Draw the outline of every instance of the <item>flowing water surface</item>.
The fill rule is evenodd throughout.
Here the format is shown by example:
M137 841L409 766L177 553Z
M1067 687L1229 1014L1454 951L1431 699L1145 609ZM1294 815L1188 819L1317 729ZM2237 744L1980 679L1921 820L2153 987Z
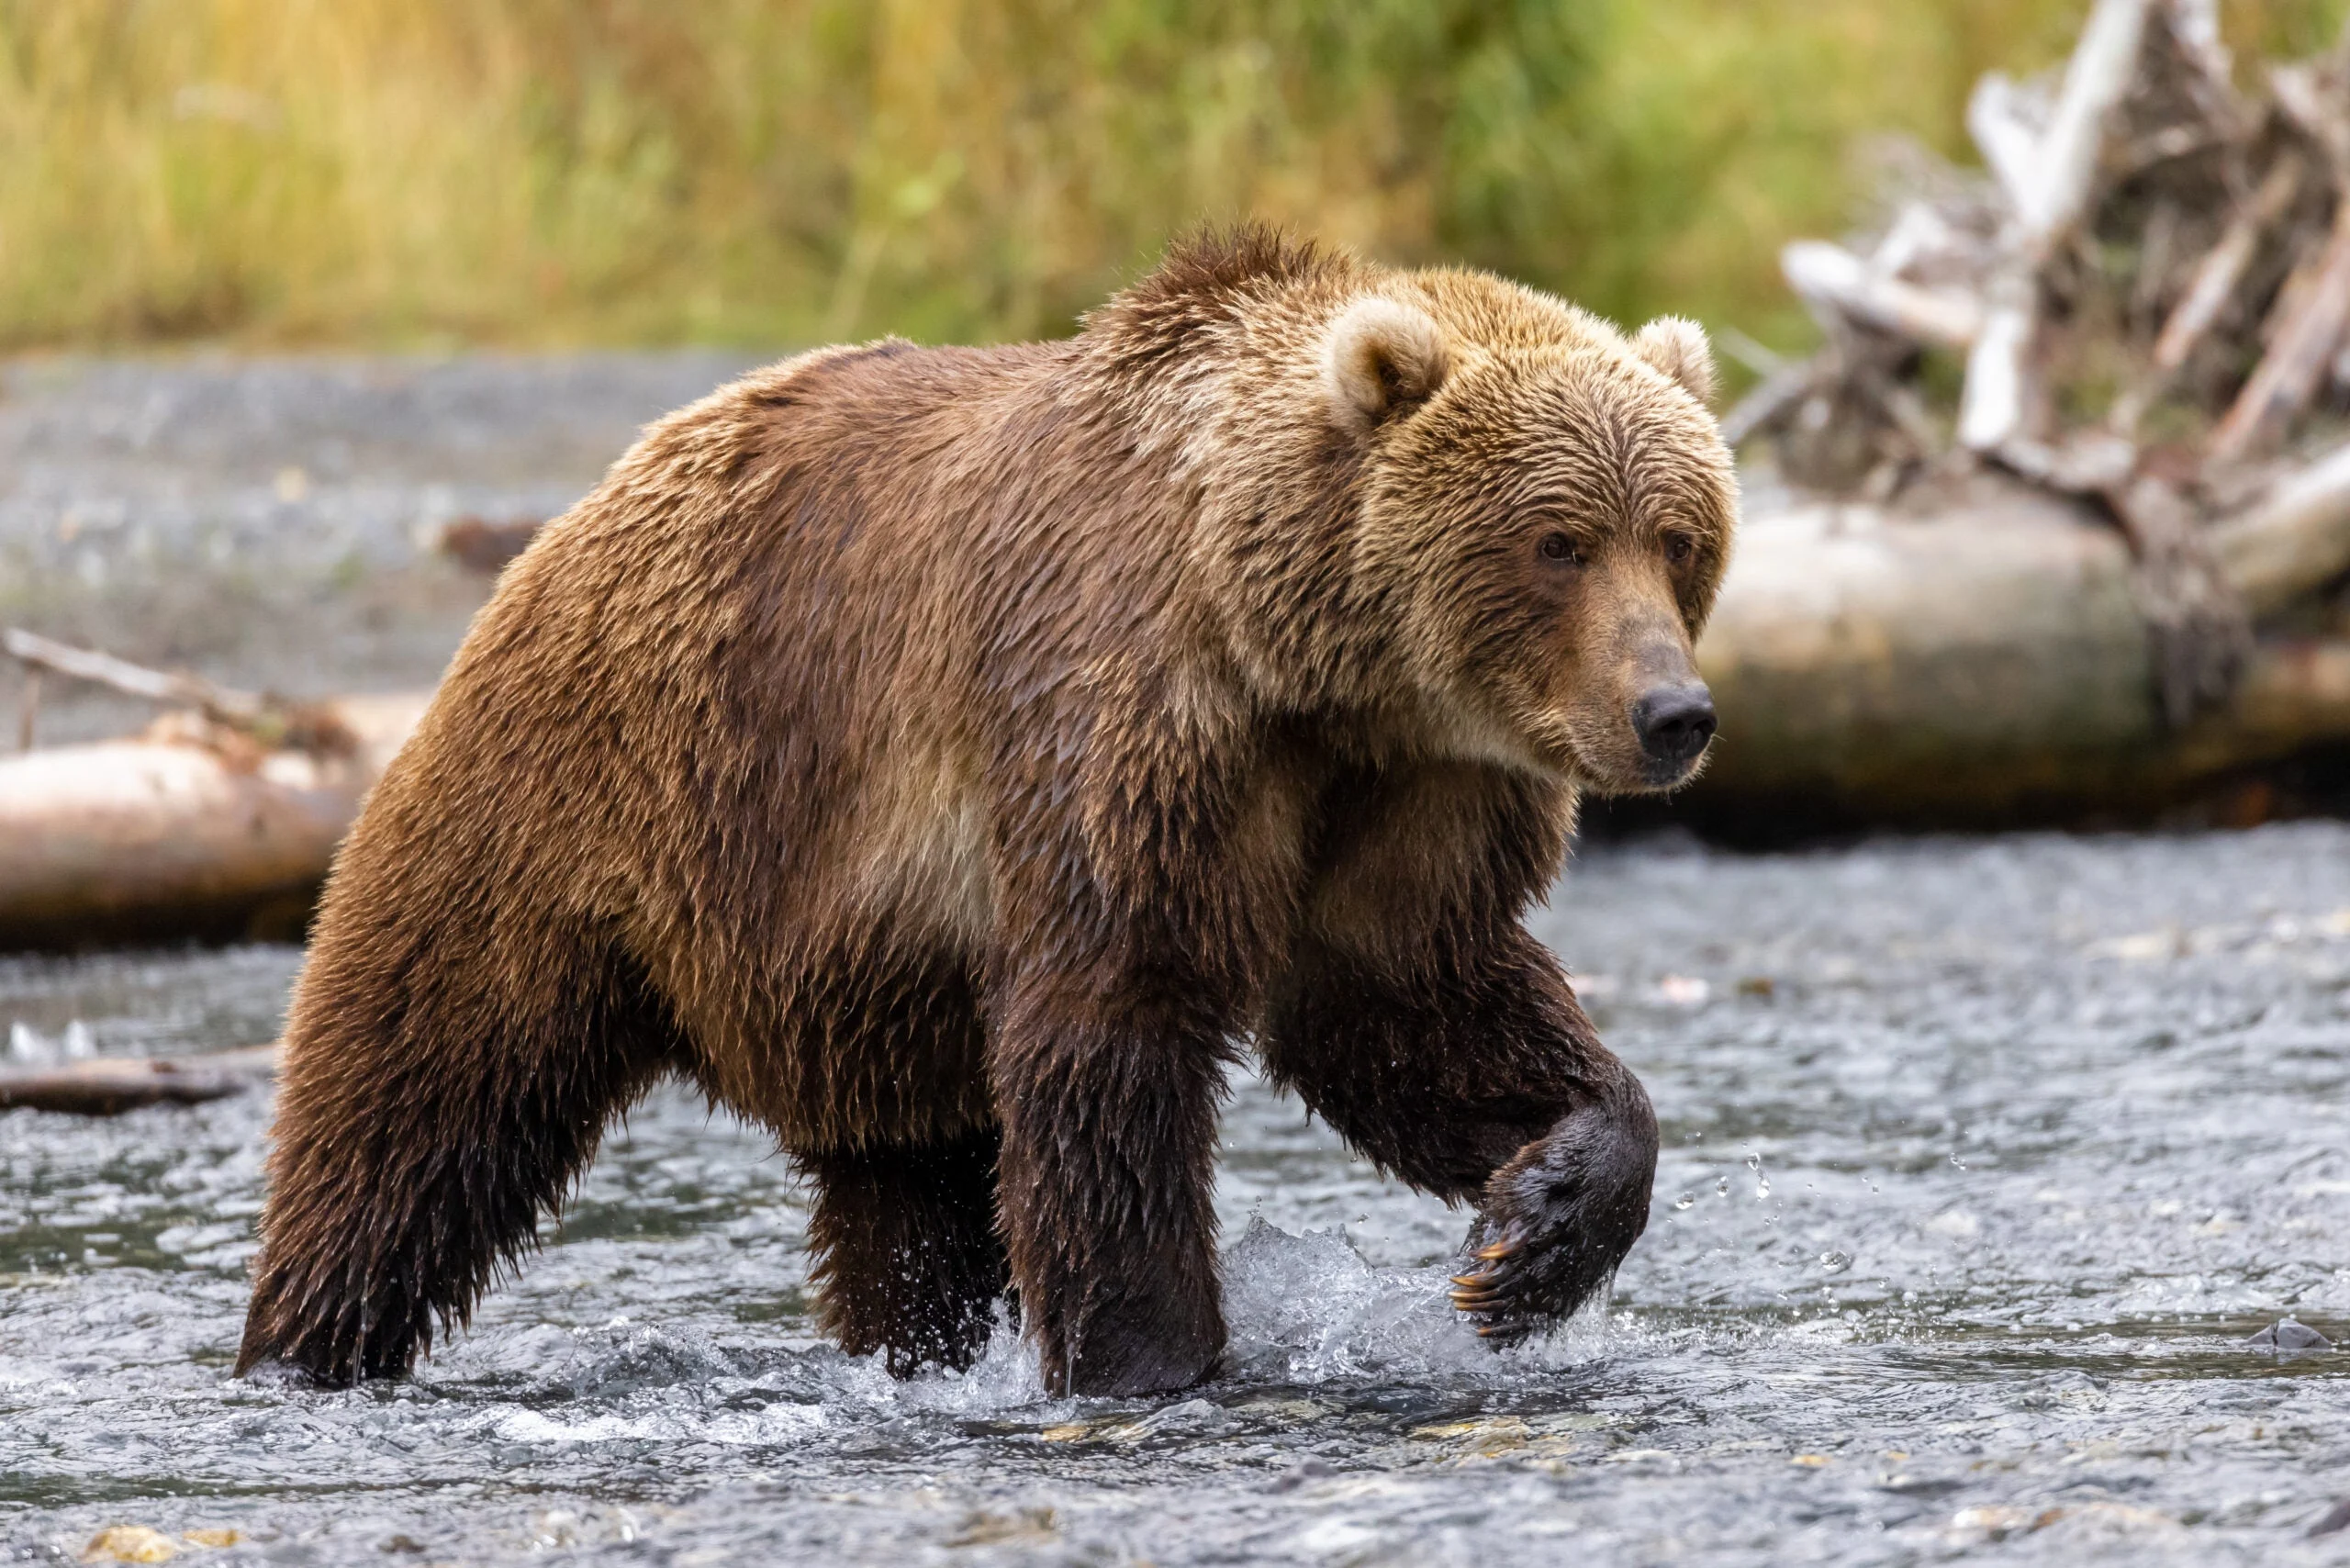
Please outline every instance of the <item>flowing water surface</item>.
M2250 1338L2282 1318L2350 1336L2350 828L2315 823L2228 835L1928 841L1748 858L1656 844L1584 852L1539 919L1611 1042L1650 1083L1666 1142L1651 1226L1605 1310L1524 1350L1489 1354L1448 1313L1441 1287L1463 1217L1377 1178L1289 1099L1236 1081L1218 1188L1233 1347L1218 1378L1184 1398L1050 1401L1009 1331L972 1373L898 1383L816 1339L807 1316L803 1196L769 1143L674 1090L655 1093L614 1136L546 1249L410 1382L334 1394L230 1381L269 1107L263 1095L92 1123L26 1112L0 1114L0 1562L73 1562L96 1536L196 1563L1396 1562L2291 1562L2350 1561L2350 1531L2323 1529L2350 1489L2350 1353L2279 1354ZM0 962L0 1011L14 1056L207 1049L271 1037L299 954L256 949Z

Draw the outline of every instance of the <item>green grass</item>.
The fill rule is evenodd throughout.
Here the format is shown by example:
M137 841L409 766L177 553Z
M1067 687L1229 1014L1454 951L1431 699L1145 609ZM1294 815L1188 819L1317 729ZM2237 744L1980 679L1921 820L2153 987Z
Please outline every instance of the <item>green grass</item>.
M1674 308L1790 342L1803 332L1775 275L1783 240L1844 228L1863 184L1854 149L1890 131L1964 158L1963 102L1984 68L2033 69L2061 59L2086 5L1993 0L0 0L0 348L193 340L381 346L694 342L789 343L896 330L929 340L1053 334L1194 222L1259 215L1394 261L1471 260L1628 318ZM2332 38L2346 0L2242 0L2226 10L2240 51L2309 50Z

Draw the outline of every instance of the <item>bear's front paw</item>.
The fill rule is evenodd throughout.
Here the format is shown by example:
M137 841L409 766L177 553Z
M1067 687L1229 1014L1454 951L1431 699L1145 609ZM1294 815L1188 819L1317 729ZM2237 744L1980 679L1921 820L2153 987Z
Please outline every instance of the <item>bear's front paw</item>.
M1528 1145L1489 1180L1468 1244L1471 1267L1452 1279L1451 1301L1488 1340L1505 1346L1573 1313L1602 1288L1646 1226L1657 1148L1656 1126L1645 1094L1627 1073L1620 1089L1569 1114L1550 1133Z

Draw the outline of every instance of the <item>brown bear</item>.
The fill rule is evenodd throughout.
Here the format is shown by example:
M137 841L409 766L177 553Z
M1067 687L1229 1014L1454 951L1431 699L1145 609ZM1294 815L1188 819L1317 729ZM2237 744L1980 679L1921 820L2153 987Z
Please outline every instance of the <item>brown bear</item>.
M768 1129L811 1182L820 1320L848 1352L885 1351L891 1371L968 1364L1009 1294L1055 1394L1173 1391L1207 1376L1225 1340L1210 1188L1219 1097L1242 1048L1383 1171L1479 1214L1456 1301L1481 1332L1506 1340L1573 1310L1603 1284L1646 1225L1658 1133L1644 1090L1598 1041L1558 962L1520 924L1560 871L1579 790L1654 791L1689 778L1715 724L1692 657L1736 524L1734 471L1706 404L1711 360L1695 326L1665 319L1630 338L1557 300L1473 271L1391 271L1254 230L1188 241L1062 342L929 350L895 341L817 351L751 375L659 423L510 566L340 854L293 1006L255 1289L238 1365L289 1361L327 1384L399 1372L534 1240L619 1113L666 1074Z

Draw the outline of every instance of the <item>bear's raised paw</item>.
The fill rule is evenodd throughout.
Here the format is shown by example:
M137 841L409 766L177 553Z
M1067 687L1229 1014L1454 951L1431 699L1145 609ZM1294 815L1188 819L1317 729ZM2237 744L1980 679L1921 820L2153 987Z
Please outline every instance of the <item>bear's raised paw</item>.
M1500 1349L1572 1315L1602 1289L1647 1224L1657 1148L1656 1126L1646 1096L1628 1072L1611 1091L1567 1115L1548 1135L1529 1144L1490 1179L1467 1245L1472 1267L1452 1277L1451 1303L1469 1317L1479 1335Z

